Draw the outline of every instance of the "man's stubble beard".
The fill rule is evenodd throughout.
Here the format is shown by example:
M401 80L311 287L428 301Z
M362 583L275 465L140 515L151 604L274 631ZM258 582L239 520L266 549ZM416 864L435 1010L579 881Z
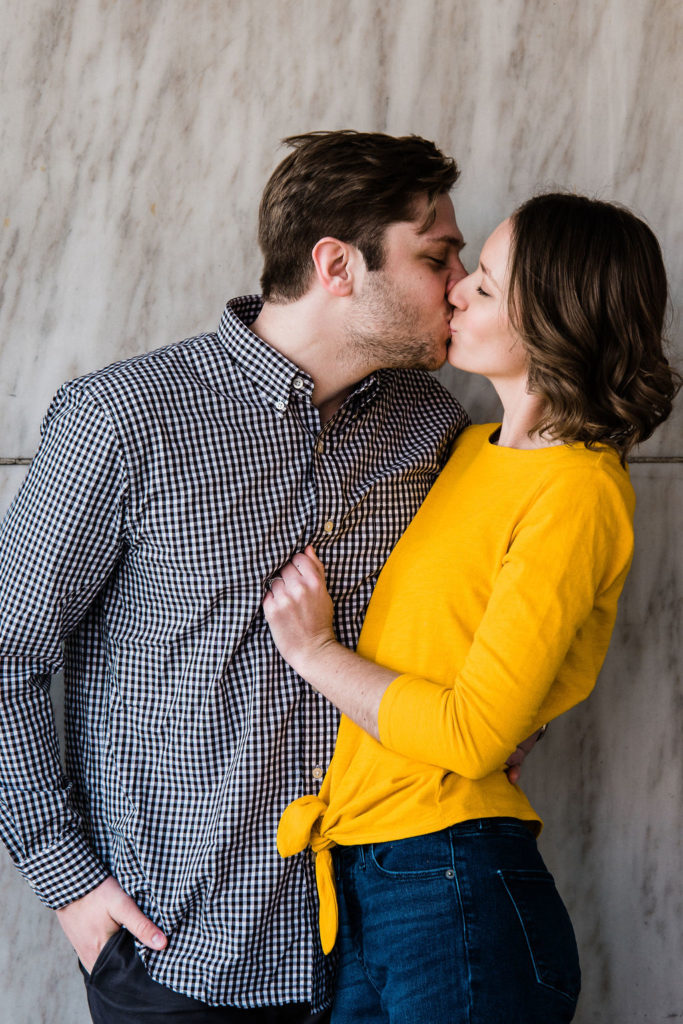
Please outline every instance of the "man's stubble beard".
M425 338L424 329L420 327L418 314L401 299L398 289L392 286L380 272L373 272L366 283L362 296L355 300L354 310L345 328L347 343L339 352L340 359L347 363L362 364L377 368L409 368L429 370L437 370L442 366L445 356L431 338Z

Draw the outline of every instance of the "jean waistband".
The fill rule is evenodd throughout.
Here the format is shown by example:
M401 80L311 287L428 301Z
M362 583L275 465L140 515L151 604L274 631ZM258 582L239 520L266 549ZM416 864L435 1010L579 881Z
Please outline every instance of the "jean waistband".
M511 817L491 817L463 821L434 832L414 835L400 839L386 840L379 840L371 843L357 844L346 846L339 844L335 846L332 852L335 859L344 857L345 853L351 857L358 853L362 854L373 847L379 846L386 842L395 843L419 838L426 839L431 836L435 837L448 836L456 840L460 837L479 835L515 835L535 842L536 835L533 827L534 823Z
M521 829L523 834L535 839L536 835L535 828L535 822L527 821L512 817L491 817L487 818L473 819L457 823L444 830L453 834L472 834L480 832L490 834L503 834Z

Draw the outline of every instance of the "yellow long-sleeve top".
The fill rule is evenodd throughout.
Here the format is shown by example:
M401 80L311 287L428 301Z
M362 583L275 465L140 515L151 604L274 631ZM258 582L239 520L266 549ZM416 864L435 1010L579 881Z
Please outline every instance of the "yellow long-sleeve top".
M329 846L388 841L428 833L471 818L508 816L526 820L538 832L542 824L521 789L510 784L504 772L506 757L534 730L584 699L591 692L607 651L620 593L632 558L634 497L628 474L612 449L593 451L580 444L524 450L499 447L489 441L496 425L472 427L462 434L449 461L381 573L367 613L357 652L399 673L386 690L379 709L379 743L343 716L335 752L318 797L304 797L285 810L278 833L278 848L284 857L311 845L319 853L316 866L321 902L321 936L327 952L336 934L336 902Z

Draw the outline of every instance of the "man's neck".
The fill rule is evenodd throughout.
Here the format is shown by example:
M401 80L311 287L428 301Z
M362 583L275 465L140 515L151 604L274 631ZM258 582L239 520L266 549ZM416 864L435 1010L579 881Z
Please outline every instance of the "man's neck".
M327 422L338 410L355 385L375 368L351 364L340 357L346 348L340 329L323 300L314 294L309 293L300 299L287 303L265 302L259 316L250 326L251 331L309 375L314 382L313 403L318 409L322 423Z

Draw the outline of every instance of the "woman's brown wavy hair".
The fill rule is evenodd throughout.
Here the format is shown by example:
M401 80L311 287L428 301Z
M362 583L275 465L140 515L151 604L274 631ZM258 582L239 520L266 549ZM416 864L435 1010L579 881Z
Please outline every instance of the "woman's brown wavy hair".
M544 414L534 429L562 441L580 441L592 448L606 443L616 449L623 462L633 446L645 440L669 414L682 378L669 364L663 351L663 333L668 291L666 274L658 241L649 227L628 210L617 205L573 194L549 193L529 199L511 217L512 235L508 302L510 321L526 346L529 359L529 390L545 398Z

